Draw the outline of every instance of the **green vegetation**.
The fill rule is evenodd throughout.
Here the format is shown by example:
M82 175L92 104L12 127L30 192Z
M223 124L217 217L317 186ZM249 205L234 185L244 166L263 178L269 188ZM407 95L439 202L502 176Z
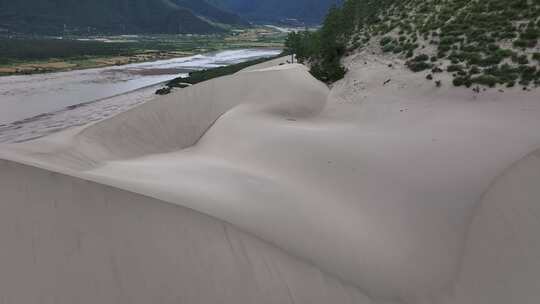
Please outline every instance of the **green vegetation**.
M184 77L175 78L167 83L165 88L162 88L156 91L156 94L161 95L165 95L171 92L171 88L184 88L188 86L212 79L233 74L251 66L269 61L277 58L283 55L279 55L275 57L263 58L227 66L209 69L198 71L191 72L188 77L184 78Z
M90 39L86 38L82 40L75 36L63 39L41 38L35 38L26 36L11 38L0 38L0 70L18 69L20 72L4 72L4 74L20 74L45 72L61 70L49 67L29 69L27 65L46 65L52 62L62 62L74 69L145 61L185 56L197 53L216 51L226 49L265 47L278 48L282 47L287 34L264 27L236 30L232 33L208 35L154 35L97 37Z
M406 64L409 68L410 69L415 72L419 72L424 70L431 69L434 65L425 61L429 60L429 56L424 54L421 54L410 60L406 62Z
M311 73L317 78L326 82L331 82L343 78L346 72L345 68L341 65L340 61L345 53L347 40L343 34L345 27L345 11L334 6L330 10L325 20L322 28L316 32L291 33L285 43L286 46L289 51L296 54L299 62L303 62L309 59L311 67Z
M149 44L143 43L106 43L95 41L62 40L56 39L5 39L0 38L0 64L6 64L16 62L42 60L53 58L63 59L70 58L83 58L86 56L122 56L131 55L141 49L148 49ZM152 48L167 50L170 49L163 45L152 45Z
M288 52L297 54L299 62L308 61L311 67L311 73L317 78L326 82L333 82L342 78L345 74L346 70L341 63L341 58L350 50L349 45L352 42L353 49L359 47L363 44L371 39L371 35L358 35L356 28L362 23L367 22L375 22L377 12L386 4L391 4L392 0L348 0L340 7L335 6L331 7L321 29L316 32L291 33L285 43ZM392 43L388 38L380 43L383 47ZM393 47L387 47L387 51L394 51Z
M370 45L378 45L383 53L400 57L408 60L406 64L412 71L417 72L432 68L433 73L442 71L441 66L454 75L454 84L469 86L473 84L492 86L499 84L515 84L518 80L521 85L538 84L540 81L540 73L531 73L530 67L539 66L540 54L531 51L537 47L540 36L540 0L432 0L346 0L342 7L335 7L331 9L323 26L319 32L291 34L285 44L290 52L301 54L300 59L309 63L315 76L324 81L331 82L339 79L344 75L334 71L345 71L341 65L341 58L352 51ZM429 52L424 51L429 44L431 47Z

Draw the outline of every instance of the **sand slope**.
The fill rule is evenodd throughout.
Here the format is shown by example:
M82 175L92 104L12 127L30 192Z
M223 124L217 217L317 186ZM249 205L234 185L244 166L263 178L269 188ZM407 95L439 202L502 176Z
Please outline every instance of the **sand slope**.
M299 65L263 66L187 88L91 126L76 129L22 145L0 148L0 158L66 174L63 184L38 176L46 172L6 162L10 170L2 170L2 189L11 193L4 205L6 213L25 214L13 206L36 201L24 193L68 191L72 194L62 200L80 207L102 203L106 191L120 192L122 197L104 200L121 206L117 212L135 212L126 207L133 201L140 202L139 216L121 221L110 220L107 228L115 234L106 244L124 252L136 252L138 259L118 272L124 276L137 267L143 280L132 284L179 284L187 289L168 291L170 295L183 295L198 290L208 290L207 299L189 295L182 303L243 303L369 303L529 303L540 284L540 271L536 264L540 242L533 233L540 223L534 215L535 203L539 201L537 155L531 153L540 147L540 104L538 92L490 90L477 95L469 90L435 86L419 74L411 74L396 61L391 69L385 59L360 53L349 60L350 73L330 91ZM257 265L239 266L231 260L198 257L205 252L234 256L235 248L214 248L225 241L223 231L208 231L199 218L228 227L249 239L264 255L280 252L275 261L286 263L291 276L286 285L294 297L284 298L249 287ZM100 302L130 303L129 297L144 291L117 286L101 297ZM160 226L157 212L190 214L170 216L170 222L185 225L174 233ZM201 266L161 276L162 271L193 258ZM177 234L200 244L190 252L174 241ZM117 266L99 260L80 263L103 268L103 274ZM26 273L60 274L60 268L29 268ZM67 221L74 217L94 222L74 210L61 215ZM502 234L512 228L516 235L506 238L488 237L493 230ZM10 183L27 177L27 187L17 192ZM39 298L41 283L36 282L25 296ZM146 291L147 300L170 303L153 292ZM62 298L57 303L69 303L74 298L64 298L61 289L48 294ZM272 288L271 278L263 277L258 288ZM17 242L16 231L4 237L6 244ZM95 290L87 284L72 283L90 294ZM159 272L147 269L149 263L165 269ZM501 250L514 245L520 248L503 254ZM115 291L127 297L110 300ZM105 208L95 218L109 216ZM319 280L331 280L335 290ZM499 217L509 218L506 224L500 224ZM79 182L91 189L77 189ZM240 261L254 263L244 255ZM11 176L21 169L18 180ZM146 208L157 209L146 216ZM85 272L80 278L87 280L90 275ZM99 226L87 228L94 233ZM58 247L68 246L58 240Z
M540 150L536 150L517 162L502 174L484 195L476 213L467 240L467 244L462 266L462 271L456 293L460 303L537 303L539 298L540 276L540 244L538 234L540 227Z
M223 222L182 207L175 206L146 197L64 175L5 161L0 161L0 188L3 192L0 207L0 239L3 245L0 251L0 298L3 303L105 303L347 303L372 303L358 290L279 250Z

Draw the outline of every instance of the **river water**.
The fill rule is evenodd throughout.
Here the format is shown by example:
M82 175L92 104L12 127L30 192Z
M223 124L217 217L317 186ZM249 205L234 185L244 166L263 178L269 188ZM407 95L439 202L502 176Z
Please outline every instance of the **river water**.
M186 57L120 66L92 69L46 74L0 77L0 143L13 143L22 142L37 138L74 126L79 126L117 114L153 98L155 90L164 82L196 70L218 67L279 54L281 50L263 49L243 49L239 50L229 50Z

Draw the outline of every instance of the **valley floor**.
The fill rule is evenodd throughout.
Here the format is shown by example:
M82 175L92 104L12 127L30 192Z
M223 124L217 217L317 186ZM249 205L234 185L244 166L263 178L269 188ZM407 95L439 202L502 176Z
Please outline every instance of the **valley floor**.
M157 35L153 36L139 35L104 37L67 37L63 39L47 37L39 38L18 37L12 38L0 37L0 43L5 45L0 51L0 76L37 74L114 66L190 56L196 54L229 49L260 48L281 48L287 33L268 27L254 27L256 28L238 29L228 34L216 35Z

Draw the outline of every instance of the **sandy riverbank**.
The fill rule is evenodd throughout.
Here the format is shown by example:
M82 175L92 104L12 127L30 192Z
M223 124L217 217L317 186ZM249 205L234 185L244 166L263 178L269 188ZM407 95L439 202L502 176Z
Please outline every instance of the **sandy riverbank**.
M0 240L9 250L0 252L0 272L0 293L13 303L150 303L447 303L535 303L540 274L540 242L536 236L539 227L540 173L540 114L539 91L491 90L480 93L450 87L446 80L440 89L420 74L412 74L399 63L364 54L348 58L349 75L330 89L313 78L302 65L279 65L284 59L177 91L100 122L30 142L0 148L2 201Z

